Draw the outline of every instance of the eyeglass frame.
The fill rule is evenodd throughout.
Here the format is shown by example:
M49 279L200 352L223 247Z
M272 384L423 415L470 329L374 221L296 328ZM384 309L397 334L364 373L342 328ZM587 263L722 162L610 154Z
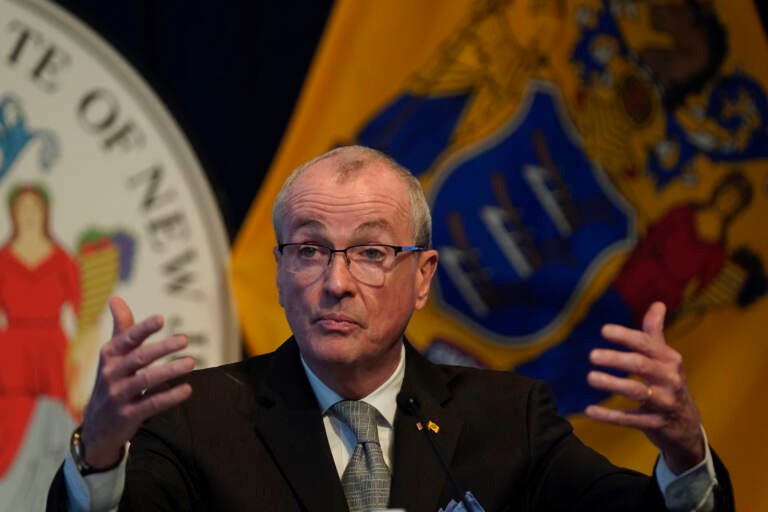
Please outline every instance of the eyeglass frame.
M415 253L429 250L429 247L417 246L403 246L381 243L375 243L355 244L342 249L336 249L330 246L320 243L314 242L290 242L277 245L277 249L281 256L285 247L294 246L310 246L329 250L328 259L323 269L318 274L318 278L331 264L335 253L342 253L346 264L347 268L351 269L351 260L346 252L352 249L359 247L385 247L393 249L395 258L400 254ZM350 270L350 274L357 280L363 282L354 273ZM386 273L387 269L382 271Z

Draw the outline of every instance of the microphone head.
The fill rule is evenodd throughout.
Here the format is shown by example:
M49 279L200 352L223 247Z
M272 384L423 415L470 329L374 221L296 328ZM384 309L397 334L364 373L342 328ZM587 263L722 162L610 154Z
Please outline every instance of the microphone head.
M396 396L396 401L399 408L405 413L410 416L413 415L417 415L420 407L420 403L418 397L414 393L402 391Z

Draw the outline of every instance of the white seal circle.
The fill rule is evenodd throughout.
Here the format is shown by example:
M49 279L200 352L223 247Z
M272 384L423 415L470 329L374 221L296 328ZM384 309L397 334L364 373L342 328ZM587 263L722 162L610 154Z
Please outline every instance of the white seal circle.
M50 479L61 461L71 432L92 385L99 345L111 336L111 322L106 305L107 297L119 294L132 308L137 320L157 312L165 316L164 336L178 331L188 334L191 342L186 354L195 357L200 368L236 360L240 356L235 311L227 281L229 244L218 207L193 151L168 112L137 73L93 31L57 6L37 0L0 0L0 317L0 375L0 434L10 447L0 450L0 510L42 510Z

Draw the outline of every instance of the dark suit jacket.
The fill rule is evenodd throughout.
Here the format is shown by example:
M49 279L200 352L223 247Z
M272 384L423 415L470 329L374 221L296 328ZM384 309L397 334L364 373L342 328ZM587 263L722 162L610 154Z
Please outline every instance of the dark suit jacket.
M300 362L296 341L288 340L275 353L216 368L194 372L188 379L193 388L193 396L181 406L148 421L133 440L127 467L126 488L119 510L154 511L215 510L346 511L346 502L328 444L320 410ZM423 416L439 425L438 444L460 484L472 492L487 511L612 510L665 510L655 479L614 466L576 439L569 423L557 414L554 400L543 384L514 374L432 365L408 345L403 389L419 396ZM394 457L390 507L406 508L409 512L434 511L448 503L451 491L445 476L413 418L398 412L395 420ZM717 461L719 510L733 510L730 482L725 468ZM67 497L60 470L49 494L49 510L62 510Z

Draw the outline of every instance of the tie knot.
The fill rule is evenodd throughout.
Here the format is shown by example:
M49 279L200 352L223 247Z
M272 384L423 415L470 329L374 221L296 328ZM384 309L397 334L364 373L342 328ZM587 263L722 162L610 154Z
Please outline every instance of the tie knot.
M377 417L378 413L377 409L366 402L353 400L343 400L332 405L331 409L337 417L350 427L357 439L357 443L364 443L371 442L378 443Z

